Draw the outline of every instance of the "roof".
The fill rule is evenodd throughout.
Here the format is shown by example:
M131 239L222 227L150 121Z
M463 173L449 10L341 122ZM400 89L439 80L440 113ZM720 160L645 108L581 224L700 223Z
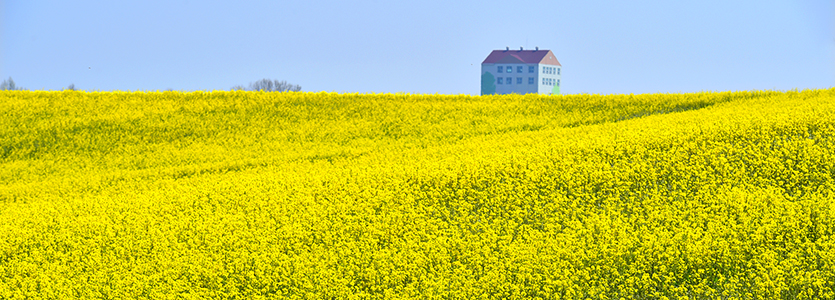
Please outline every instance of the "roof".
M514 63L537 64L546 64L560 66L562 66L550 50L494 50L481 64L494 63Z

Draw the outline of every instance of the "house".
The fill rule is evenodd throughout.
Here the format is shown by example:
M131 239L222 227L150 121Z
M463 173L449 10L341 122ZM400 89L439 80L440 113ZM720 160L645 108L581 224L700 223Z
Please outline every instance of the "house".
M504 50L495 50L482 62L481 95L498 94L522 94L535 93L549 95L560 95L561 66L551 50L541 50L537 47L533 50L525 50L521 47L517 50L512 50L508 47Z

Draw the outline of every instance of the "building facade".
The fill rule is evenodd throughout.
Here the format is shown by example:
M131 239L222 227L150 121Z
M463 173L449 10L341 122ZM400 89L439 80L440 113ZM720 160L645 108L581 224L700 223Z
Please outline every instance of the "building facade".
M481 95L498 94L524 94L535 93L549 95L560 95L561 64L550 50L539 50L538 46L535 50L511 50L508 46L507 50L495 50L482 62Z

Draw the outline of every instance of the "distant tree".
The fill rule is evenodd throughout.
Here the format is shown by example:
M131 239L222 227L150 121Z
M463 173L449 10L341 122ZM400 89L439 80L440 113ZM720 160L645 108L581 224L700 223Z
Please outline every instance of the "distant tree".
M486 72L482 74L482 80L481 87L482 85L481 95L488 95L495 94L496 92L495 78L490 72Z
M301 90L301 87L299 85L289 84L285 81L271 80L267 79L263 79L249 84L249 91L265 91L270 92L274 91L281 92L288 91L292 91L296 92Z
M75 91L76 90L76 86L75 88L74 83L71 83L65 90Z
M11 77L8 78L10 79L5 80L1 83L0 84L0 90L22 90L23 88L17 86Z

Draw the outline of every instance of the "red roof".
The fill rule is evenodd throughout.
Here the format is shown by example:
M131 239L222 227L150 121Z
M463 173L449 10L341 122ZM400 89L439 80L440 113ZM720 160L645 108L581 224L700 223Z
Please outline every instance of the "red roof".
M561 65L550 50L494 50L481 64L490 63L514 63L537 64L545 64L561 66Z

